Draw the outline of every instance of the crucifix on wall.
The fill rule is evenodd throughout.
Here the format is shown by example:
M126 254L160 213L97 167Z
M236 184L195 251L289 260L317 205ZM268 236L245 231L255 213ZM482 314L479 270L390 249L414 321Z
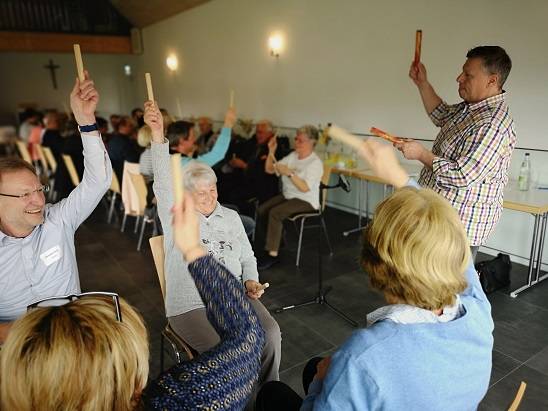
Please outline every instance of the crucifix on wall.
M48 69L50 72L54 89L57 89L57 82L55 70L59 68L61 66L54 64L52 59L50 59L49 62L49 64L44 66L44 68Z

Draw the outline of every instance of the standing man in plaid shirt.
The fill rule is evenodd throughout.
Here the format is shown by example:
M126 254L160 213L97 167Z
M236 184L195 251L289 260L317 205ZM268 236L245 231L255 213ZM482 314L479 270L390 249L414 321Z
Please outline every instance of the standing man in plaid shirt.
M418 88L426 111L435 125L441 128L430 151L417 141L410 140L395 145L407 159L418 160L424 164L419 180L420 185L431 188L446 198L458 211L467 233L474 259L480 245L484 243L496 225L502 213L504 187L508 181L508 169L516 140L513 121L507 105L503 86L511 69L511 61L505 50L497 46L479 46L469 51L461 73L457 78L459 95L465 101L454 105L448 105L437 94L427 79L426 70L422 63L411 65L409 76Z

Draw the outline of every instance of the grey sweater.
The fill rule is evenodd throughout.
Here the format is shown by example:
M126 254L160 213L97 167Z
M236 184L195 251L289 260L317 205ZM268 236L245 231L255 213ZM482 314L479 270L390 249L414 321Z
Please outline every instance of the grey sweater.
M162 144L152 143L151 147L154 176L154 183L153 188L157 201L159 215L164 233L166 292L165 308L167 317L179 315L198 308L203 308L204 304L189 273L187 264L174 243L171 224L172 216L170 211L173 204L173 193L169 149L167 141ZM202 245L208 250L208 254L224 265L236 278L244 282L249 279L258 281L258 275L255 257L239 215L234 211L217 204L216 209L208 218L200 214L200 230Z

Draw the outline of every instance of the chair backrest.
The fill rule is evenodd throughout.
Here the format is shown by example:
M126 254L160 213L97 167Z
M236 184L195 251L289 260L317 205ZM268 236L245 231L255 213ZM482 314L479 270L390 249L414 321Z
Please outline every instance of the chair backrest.
M141 210L140 205L139 195L132 181L131 174L139 174L139 163L131 163L126 161L124 164L121 191L121 196L124 207L124 212L126 215L130 215L134 216L139 215Z
M50 170L51 168L52 173L55 173L57 168L57 162L50 148L42 146L42 150L45 157L49 165Z
M75 167L72 159L70 155L64 154L63 153L62 157L65 164L70 177L72 183L75 187L79 185L80 184L80 180Z
M328 185L332 171L332 167L328 165L324 164L323 169L324 167L324 169L321 181L324 185ZM327 195L328 189L325 188L320 190L320 206L322 211L322 213L325 208L327 201Z
M24 161L26 161L32 165L32 161L30 153L28 148L25 142L19 141L17 141L16 143L19 152Z
M43 150L43 146L40 144L36 144L35 147L38 153L40 164L41 162L42 167L46 174L46 176L49 171L50 170L49 165L45 156L45 154Z
M526 383L522 381L515 397L513 401L508 410L509 411L517 411L522 400L526 387Z
M137 194L138 200L138 214L143 215L146 207L146 202L148 190L146 184L144 177L142 174L129 173L131 178L131 181L135 190Z
M112 173L112 178L111 183L110 190L116 193L120 194L120 186L118 178L115 172Z
M165 300L165 276L164 267L165 263L164 242L164 235L150 237L149 242L151 249L155 266L160 284L162 294Z

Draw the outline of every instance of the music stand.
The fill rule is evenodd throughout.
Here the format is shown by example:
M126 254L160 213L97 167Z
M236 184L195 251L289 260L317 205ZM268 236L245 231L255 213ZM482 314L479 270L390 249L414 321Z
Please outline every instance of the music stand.
M322 225L318 225L320 231L318 237L318 288L316 296L311 299L295 304L288 305L274 310L275 313L280 313L289 310L294 309L313 304L325 305L342 318L356 328L359 324L343 312L331 304L327 299L327 294L334 288L330 286L323 288L322 246ZM346 179L341 175L336 185L326 185L322 183L320 185L320 204L322 204L323 190L326 189L334 189L340 187L346 192L350 192L350 185Z

